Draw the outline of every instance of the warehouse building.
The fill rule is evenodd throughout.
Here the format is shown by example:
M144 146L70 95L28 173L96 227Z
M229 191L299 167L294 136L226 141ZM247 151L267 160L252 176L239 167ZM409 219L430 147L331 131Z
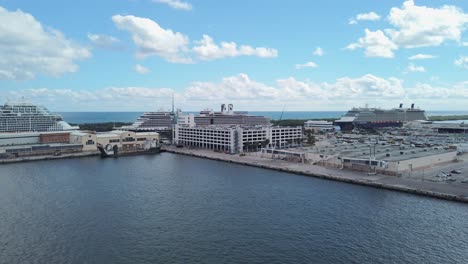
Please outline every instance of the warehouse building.
M371 144L352 143L350 144L342 144L322 147L309 150L305 155L306 160L315 164L332 167L364 171L374 171L394 175L432 167L432 166L444 163L452 162L457 159L457 150L453 148L433 147L429 147L421 148L403 145L398 146Z
M11 133L0 133L0 158L13 158L27 156L52 155L57 155L67 153L81 152L83 149L83 145L78 143L71 142L70 137L70 133L76 133L76 131L71 132L63 131L53 131L51 132L33 132Z
M96 143L106 147L109 145L111 147L117 146L119 149L126 150L140 149L144 148L145 142L150 141L155 141L159 142L159 133L155 132L138 132L118 130L102 133L96 133Z

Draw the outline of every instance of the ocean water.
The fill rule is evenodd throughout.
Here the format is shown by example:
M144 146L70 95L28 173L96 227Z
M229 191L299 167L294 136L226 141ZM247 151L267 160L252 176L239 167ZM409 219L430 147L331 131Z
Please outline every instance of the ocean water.
M116 122L133 122L144 112L59 112L67 122L76 124L91 123ZM331 118L338 118L346 112L343 111L287 111L283 112L279 111L266 111L262 112L258 111L252 111L250 114L267 116L274 120L283 119L308 119ZM468 115L468 111L429 111L427 114L431 116L446 115ZM197 112L188 112L192 114Z
M464 204L330 181L263 169L166 153L157 155L125 157L114 159L87 158L0 165L0 263L270 263L466 263L468 256L468 206Z

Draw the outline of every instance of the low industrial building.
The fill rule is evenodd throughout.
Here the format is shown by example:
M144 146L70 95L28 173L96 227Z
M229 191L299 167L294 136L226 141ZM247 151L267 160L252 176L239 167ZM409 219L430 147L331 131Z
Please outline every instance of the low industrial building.
M433 124L433 129L437 131L438 133L447 134L463 134L467 135L468 133L468 124L463 123L459 124L455 123L436 123L438 124Z
M119 149L127 150L136 149L140 149L144 147L145 142L150 141L159 141L159 133L155 132L136 132L130 131L117 130L103 133L96 133L96 140L97 144L104 146L110 145L112 147L117 145Z
M282 148L291 145L298 145L302 140L302 127L287 127L265 126L247 126L225 125L199 126L175 125L174 142L178 145L217 150L232 153L257 150L263 147L271 147Z
M335 128L332 122L320 120L311 120L304 122L304 129L307 130L312 130L317 133L318 132L332 132L336 129Z
M97 149L97 137L95 132L77 131L73 131L75 132L70 133L70 143L75 144L79 144L83 146L83 151L96 151Z
M14 158L30 156L55 155L67 154L74 153L82 152L83 145L77 144L49 143L51 144L36 144L20 145L0 147L0 158Z
M0 133L0 147L3 146L23 145L30 144L36 144L59 143L69 143L70 135L71 132L63 132L33 132L11 133Z
M57 131L53 132L38 132L16 133L0 133L0 158L7 159L28 156L55 155L84 152L97 152L97 144L116 146L120 149L125 150L134 150L143 149L145 144L149 142L159 142L159 134L154 132L113 131L104 133L100 133L84 131Z
M400 145L388 145L352 143L313 148L305 153L305 159L315 164L340 168L364 171L372 171L394 175L398 175L402 173L429 168L435 165L456 161L457 157L457 150L454 148L444 147L430 147L420 148L412 146Z
M39 144L40 142L40 133L38 132L27 132L23 133L0 133L0 147L5 146L21 145L30 144Z
M75 143L70 142L70 133L76 133L76 131L53 131L51 132L33 132L11 133L0 133L0 158L13 158L27 156L54 155L79 152L83 151L83 144Z

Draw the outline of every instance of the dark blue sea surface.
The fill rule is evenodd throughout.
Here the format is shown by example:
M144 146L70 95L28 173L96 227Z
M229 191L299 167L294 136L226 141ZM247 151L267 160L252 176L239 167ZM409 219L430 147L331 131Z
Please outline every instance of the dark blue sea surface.
M67 122L77 124L92 123L115 122L133 122L144 112L59 112ZM251 111L250 114L267 116L274 120L283 119L308 119L331 118L338 118L346 112L341 111L302 111L304 112L287 111L283 112L279 111L266 111L262 112L258 111ZM468 115L468 111L429 111L427 114L431 116L446 115ZM198 113L196 112L187 112L190 113Z
M0 263L267 263L466 263L468 256L468 206L464 204L301 176L297 175L167 153L161 155L124 157L113 159L86 158L0 165Z

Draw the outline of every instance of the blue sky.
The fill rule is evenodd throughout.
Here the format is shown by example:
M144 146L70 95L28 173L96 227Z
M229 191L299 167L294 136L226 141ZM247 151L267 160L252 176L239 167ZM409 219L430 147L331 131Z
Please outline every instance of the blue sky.
M319 1L293 0L289 1L139 0L59 1L0 1L0 70L0 99L15 101L24 96L27 100L45 105L55 111L141 111L170 106L170 96L174 94L178 106L184 110L197 110L216 107L222 103L234 103L239 110L281 110L298 111L343 110L367 103L372 106L395 107L401 102L408 105L413 102L427 110L468 110L468 33L468 2L457 0L448 1L422 0L407 1L335 0Z

